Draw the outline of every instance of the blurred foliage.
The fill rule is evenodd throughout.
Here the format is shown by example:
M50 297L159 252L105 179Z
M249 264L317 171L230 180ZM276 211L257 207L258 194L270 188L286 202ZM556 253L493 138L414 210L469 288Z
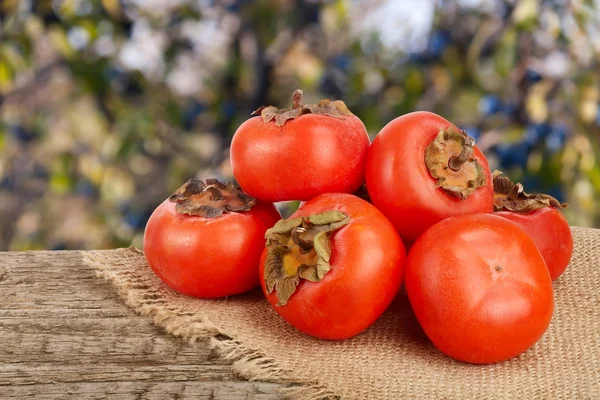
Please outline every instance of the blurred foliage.
M265 104L288 105L293 88L304 88L305 99L342 98L363 121L372 136L391 119L416 109L438 112L470 133L489 157L492 168L500 168L531 191L545 191L572 205L565 213L574 225L600 226L597 197L600 192L599 101L600 1L481 0L443 1L329 1L289 0L227 1L189 0L72 0L32 1L4 0L0 7L0 249L89 248L141 245L143 229L152 210L190 176L231 178L227 148L236 127L257 107Z

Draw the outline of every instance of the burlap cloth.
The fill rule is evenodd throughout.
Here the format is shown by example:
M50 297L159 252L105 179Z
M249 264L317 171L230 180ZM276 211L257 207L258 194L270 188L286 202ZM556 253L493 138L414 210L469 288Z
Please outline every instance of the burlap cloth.
M99 274L112 282L127 304L142 314L152 316L155 323L171 334L193 341L199 338L211 338L211 344L222 356L234 361L233 369L244 378L284 383L283 393L294 399L316 399L333 398L358 399L600 399L600 243L600 230L573 227L575 246L572 262L564 275L555 284L555 311L549 330L534 347L515 359L494 365L479 366L456 362L437 351L427 340L417 323L404 293L400 293L396 301L370 329L349 340L334 342L314 339L295 330L276 314L257 291L250 294L217 300L201 300L179 295L166 287L150 270L141 251L134 249L88 252L85 262L98 269Z

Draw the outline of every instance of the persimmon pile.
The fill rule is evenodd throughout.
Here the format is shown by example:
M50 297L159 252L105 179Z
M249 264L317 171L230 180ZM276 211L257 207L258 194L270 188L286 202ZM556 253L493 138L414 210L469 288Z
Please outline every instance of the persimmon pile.
M240 294L260 286L267 301L281 317L298 330L320 339L341 340L357 335L373 324L392 302L404 283L412 309L425 334L441 352L459 361L480 364L499 362L516 356L533 346L547 330L554 310L553 283L567 268L574 247L570 226L560 210L567 205L545 194L527 194L522 186L497 171L492 174L484 154L466 133L437 114L419 111L403 115L386 124L371 143L363 122L341 101L321 100L318 104L302 105L302 91L293 93L292 108L261 107L237 129L232 139L230 159L236 183L191 179L157 207L147 223L144 238L144 251L150 267L164 283L180 293L201 298L216 298ZM288 218L282 218L273 202L303 200L299 208Z

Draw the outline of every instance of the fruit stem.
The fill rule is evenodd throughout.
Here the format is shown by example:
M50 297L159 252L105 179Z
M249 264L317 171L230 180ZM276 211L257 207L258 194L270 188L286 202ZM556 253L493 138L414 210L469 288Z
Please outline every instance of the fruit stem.
M472 159L473 154L473 150L475 142L473 138L468 137L465 141L460 154L457 156L450 157L448 161L448 167L454 171L459 171L464 164Z
M288 109L279 109L273 106L262 106L255 110L251 115L261 115L264 124L274 120L275 124L280 127L284 125L286 121L295 119L303 115L308 114L322 115L340 119L344 119L345 116L353 116L352 112L348 109L344 102L340 100L332 101L328 99L323 99L316 104L302 104L303 91L298 89L293 92L292 99L292 108Z
M439 131L437 135L425 149L425 164L435 182L435 187L443 189L447 193L462 200L466 199L479 188L486 186L486 179L485 170L474 156L475 140L462 131L451 126Z
M292 98L292 107L295 109L299 108L302 106L301 102L303 94L303 91L299 89L298 89L294 91Z

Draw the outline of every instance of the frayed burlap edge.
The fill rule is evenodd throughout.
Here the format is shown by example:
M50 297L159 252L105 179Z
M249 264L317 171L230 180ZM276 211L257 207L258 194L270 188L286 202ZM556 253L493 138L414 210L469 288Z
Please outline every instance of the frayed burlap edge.
M248 347L229 334L224 332L205 317L193 312L184 310L175 305L167 303L160 293L160 289L142 282L136 277L135 270L120 269L114 265L123 264L124 259L138 257L144 253L139 249L132 247L125 249L83 252L83 262L96 270L96 275L112 283L125 303L141 315L151 317L154 324L165 329L167 333L180 337L193 344L200 339L209 339L210 350L215 350L220 357L232 361L232 369L238 376L251 381L263 381L284 385L278 389L285 398L309 400L318 400L341 399L340 395L317 383L299 381L294 378L292 371L282 369L275 361L256 349Z

